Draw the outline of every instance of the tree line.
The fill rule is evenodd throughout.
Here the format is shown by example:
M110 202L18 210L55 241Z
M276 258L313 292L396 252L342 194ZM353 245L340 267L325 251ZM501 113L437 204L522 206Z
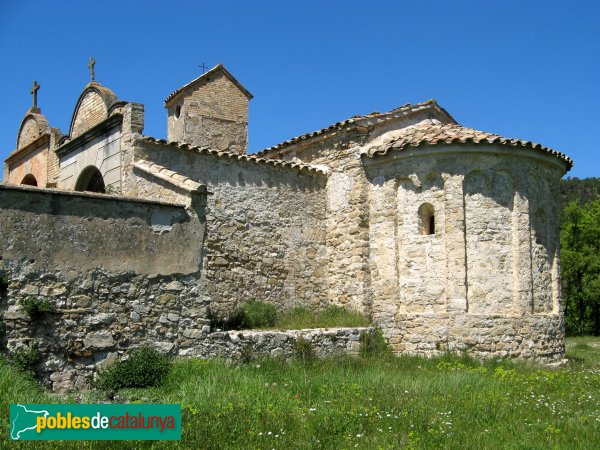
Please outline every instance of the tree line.
M600 178L568 178L560 181L561 221L560 230L562 287L566 329L568 335L592 334L600 337Z

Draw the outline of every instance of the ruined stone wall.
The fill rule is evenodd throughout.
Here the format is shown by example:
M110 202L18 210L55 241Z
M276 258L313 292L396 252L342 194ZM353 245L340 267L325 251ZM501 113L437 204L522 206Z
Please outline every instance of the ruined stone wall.
M314 172L300 171L294 168L238 159L238 157L212 154L179 148L173 145L141 144L136 150L136 158L151 161L192 180L206 185L209 191L207 215L206 266L207 292L212 300L211 308L216 315L222 317L228 315L238 303L253 300L270 302L281 308L297 305L322 306L327 302L327 260L324 223L325 217L325 176ZM162 180L134 171L124 191L130 195L176 199L183 194L175 190L170 191Z
M32 188L0 186L0 272L8 277L8 289L0 300L0 318L6 325L6 343L11 353L22 347L36 346L42 358L37 369L46 383L55 390L82 386L95 365L115 358L126 351L148 343L172 354L186 352L198 336L209 333L208 307L209 300L201 281L205 220L203 207L189 208L171 204L119 198L98 194L72 193ZM21 302L29 298L48 301L53 309L39 320L32 320L26 313Z
M373 296L373 316L397 352L430 354L446 350L467 351L474 356L527 357L549 361L561 359L564 354L564 333L559 284L557 187L565 168L550 156L493 146L441 146L377 157L365 161L369 181L370 225L370 261ZM435 212L435 234L423 235L419 222L419 211L423 204L430 204Z
M246 154L247 148L248 99L244 93L222 73L215 73L211 79L192 87L180 94L178 98L169 105L168 112L168 137L169 141L185 142L195 146L206 146L214 149L225 150L240 154Z
M234 361L246 358L253 358L268 357L288 359L298 355L294 348L294 344L301 338L309 342L316 357L330 357L342 354L358 354L360 344L359 340L361 333L373 333L375 329L366 327L357 328L337 328L290 330L248 330L217 332L205 335L197 340L197 344L185 351L186 355L204 358L222 358L228 361Z

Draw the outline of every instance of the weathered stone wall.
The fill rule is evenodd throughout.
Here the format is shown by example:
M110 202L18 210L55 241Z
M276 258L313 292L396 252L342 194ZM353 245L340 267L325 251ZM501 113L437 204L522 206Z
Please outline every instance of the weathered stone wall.
M171 204L119 198L98 194L69 193L43 189L0 186L0 271L8 277L8 290L0 301L0 319L6 324L8 350L35 345L43 357L38 368L45 382L56 390L85 384L85 376L100 362L112 359L125 351L143 344L151 344L167 352L178 354L193 345L196 337L209 331L208 309L209 301L201 281L203 247L205 232L204 207L197 204L195 209ZM31 297L48 301L54 311L37 321L29 318L20 302Z
M367 183L360 157L360 146L365 140L364 134L356 132L347 134L340 138L335 137L311 144L293 146L282 158L288 161L299 161L326 166L330 170L326 187L326 198L327 216L325 221L327 252L326 260L328 284L327 299L331 304L349 307L359 311L368 313L370 307L368 254L369 250L368 235L368 222Z
M20 132L17 140L18 144L18 150L25 147L36 140L41 134L40 126L34 117L30 116L31 117L26 118L24 123L22 124Z
M321 301L326 303L327 277L324 221L325 217L325 176L319 173L303 171L287 166L276 167L271 164L241 159L234 155L227 156L169 145L151 144L141 142L136 149L137 158L151 161L179 174L206 185L210 193L207 210L206 269L207 293L211 296L214 313L225 317L239 303L251 300L269 301L281 308L297 305L322 306ZM183 194L175 190L169 191L162 181L135 171L123 191L134 196L143 195L152 198L178 199Z
M371 224L369 216L369 183L366 177L361 156L361 148L386 131L412 125L421 121L432 119L431 112L427 111L396 119L380 125L376 118L370 127L365 127L320 133L316 136L285 147L279 151L270 153L274 157L289 161L298 161L325 166L330 170L327 185L327 218L325 222L327 232L328 302L345 306L370 314L372 295L370 288L371 280L369 260L370 245L369 238L369 228Z
M22 148L23 152L20 156L15 155L16 159L10 157L10 161L7 165L8 171L8 175L5 181L11 184L17 185L21 184L25 176L29 174L33 175L37 182L37 186L45 187L47 182L47 171L50 143L49 134L31 143L30 148Z
M330 357L341 354L357 354L360 346L359 340L361 333L373 333L375 329L365 327L361 328L340 328L289 330L251 330L216 332L204 335L196 340L196 344L181 353L187 356L193 356L203 358L222 358L229 361L252 358L271 357L287 359L298 355L293 346L299 338L308 341L316 357Z
M560 359L564 353L564 335L560 297L558 262L558 214L556 203L558 182L564 170L561 163L548 156L496 146L445 146L376 157L365 162L370 184L370 259L373 299L373 316L398 352L429 354L445 350L465 350L476 356L532 357L547 360ZM419 209L424 204L431 204L435 212L435 234L422 235L419 224Z
M185 90L168 106L168 140L188 143L195 146L205 146L213 149L224 150L244 155L247 151L248 97L230 80L221 72L217 72L208 79Z
M54 150L58 147L58 142L62 135L58 129L50 129L50 144L48 153L47 166L47 180L46 187L57 187L60 174L60 164L58 156Z
M96 92L90 89L81 100L79 104L79 107L73 120L73 125L70 138L74 138L82 134L104 120L108 117L108 111L105 103L101 96Z
M72 141L58 149L60 165L60 173L58 187L62 189L75 190L78 179L82 172L89 166L95 166L101 172L106 186L113 186L119 189L121 176L121 123L117 123L99 132L94 136L82 141ZM64 149L68 146L68 150Z

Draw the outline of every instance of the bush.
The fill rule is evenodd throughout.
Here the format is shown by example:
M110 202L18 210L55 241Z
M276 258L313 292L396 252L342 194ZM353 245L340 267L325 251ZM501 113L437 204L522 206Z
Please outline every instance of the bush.
M298 337L295 341L293 345L294 352L296 357L297 358L305 363L310 363L317 359L311 342L303 337Z
M228 329L249 329L269 327L274 325L277 318L277 313L276 309L273 305L256 301L249 301L251 302L244 303L237 307L234 312L223 325L223 328Z
M99 371L97 379L92 383L94 387L102 390L111 391L116 391L123 388L141 388L161 385L165 380L171 368L171 359L166 355L162 354L152 347L142 347L133 351L128 359L119 361L107 367L105 370Z
M374 332L362 332L359 338L359 344L360 342L359 351L360 355L364 357L373 356L391 355L391 349L383 334L382 330L379 328L375 328Z
M7 293L8 289L8 275L2 271L0 271L0 296L4 296Z
M33 372L40 359L40 355L38 350L34 343L30 347L20 347L14 350L10 356L9 360L12 365L25 372Z
M358 327L367 326L369 322L364 316L357 312L349 310L343 307L335 306L331 306L321 311L315 311L302 307L297 307L279 314L275 326L282 329L324 328L337 327Z
M40 299L35 297L29 297L20 301L21 306L22 306L33 322L41 319L45 314L52 311L52 306L50 302L44 299Z

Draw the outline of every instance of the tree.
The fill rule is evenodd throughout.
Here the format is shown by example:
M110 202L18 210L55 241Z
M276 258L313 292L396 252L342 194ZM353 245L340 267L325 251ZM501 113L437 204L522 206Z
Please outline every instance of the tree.
M561 259L563 292L567 333L581 334L591 333L600 336L600 201L597 200L584 205L574 202L569 203L562 212L561 227Z

